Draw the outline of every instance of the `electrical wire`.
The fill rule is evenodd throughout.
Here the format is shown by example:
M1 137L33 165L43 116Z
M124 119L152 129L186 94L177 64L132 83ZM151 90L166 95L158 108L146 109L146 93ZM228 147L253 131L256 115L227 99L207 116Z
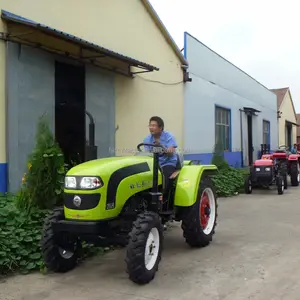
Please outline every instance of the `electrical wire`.
M184 83L184 81L180 81L171 83L164 82L156 80L147 79L139 75L136 75L137 78L138 76L138 78L148 82L159 83L157 84L168 85L178 85L182 83Z
M220 88L238 96L249 101L254 102L254 101L250 99L223 86L208 80L192 72L189 73L192 74L192 75L204 81L214 85ZM157 83L159 84L172 86L173 85L178 85L182 83L184 83L184 81L172 82L174 83L168 82L164 82L156 80L147 79L139 75L136 75L136 77L145 81L150 82ZM277 113L277 109L275 110L269 107L261 104L255 103L262 107L270 110Z

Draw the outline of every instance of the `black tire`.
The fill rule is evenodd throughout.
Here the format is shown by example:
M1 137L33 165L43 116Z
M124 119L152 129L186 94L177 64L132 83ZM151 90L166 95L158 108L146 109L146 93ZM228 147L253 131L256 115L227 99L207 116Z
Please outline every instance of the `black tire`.
M145 212L140 214L139 214L136 220L133 224L132 230L129 235L130 237L127 249L126 257L125 261L127 266L127 272L131 281L132 280L135 283L140 284L144 284L148 283L153 280L158 269L158 266L161 259L161 255L163 247L163 239L164 241L163 233L164 231L160 216L153 212ZM145 259L145 255L147 240L150 234L150 233L155 228L154 233L158 234L159 245L158 247L156 260L153 266L149 270L146 266Z
M287 189L288 187L287 175L286 173L283 177L284 185L284 189Z
M277 189L278 193L278 195L282 195L284 192L284 181L282 176L278 176L276 180Z
M252 192L252 185L251 176L249 175L247 176L246 177L244 183L244 187L246 195L247 194L251 194Z
M292 162L291 165L290 169L291 185L294 186L299 186L299 182L298 177L299 173L298 168L298 163L294 162Z
M63 208L54 209L50 215L46 217L44 224L42 237L41 244L41 248L44 260L46 266L49 270L54 272L63 273L71 270L77 265L78 259L80 256L81 248L81 244L78 240L74 240L68 239L67 235L58 237L61 239L64 238L64 242L68 243L72 242L73 254L69 257L63 257L62 251L57 243L57 238L54 234L52 229L51 222L60 220L64 219Z
M187 244L188 244L192 247L205 247L210 243L215 232L215 228L217 224L217 217L218 215L217 210L218 206L217 201L217 197L213 183L209 177L203 177L201 181L198 189L197 200L194 205L185 209L183 215L181 227L183 231L183 235ZM209 225L209 230L207 233L203 228L201 222L200 210L201 198L203 201L203 192L207 189L208 197L213 197L214 203L214 210L210 209L210 213L214 213L214 219L210 220L209 218L209 222L214 222Z

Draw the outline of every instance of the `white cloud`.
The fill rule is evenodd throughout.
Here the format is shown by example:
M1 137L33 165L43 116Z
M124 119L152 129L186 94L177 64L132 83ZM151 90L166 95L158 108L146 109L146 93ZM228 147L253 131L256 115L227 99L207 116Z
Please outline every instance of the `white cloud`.
M183 32L187 31L209 47L239 67L266 86L270 88L277 88L290 86L296 110L300 113L300 86L299 82L300 72L300 61L299 57L300 49L300 22L298 6L296 0L281 1L277 0L265 0L261 1L255 0L248 1L232 0L212 0L208 1L198 0L150 0L150 1L179 47L183 49Z

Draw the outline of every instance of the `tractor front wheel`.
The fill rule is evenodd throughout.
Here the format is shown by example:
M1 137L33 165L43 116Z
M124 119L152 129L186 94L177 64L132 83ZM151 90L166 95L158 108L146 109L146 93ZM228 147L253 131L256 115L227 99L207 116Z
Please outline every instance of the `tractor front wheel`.
M190 207L186 208L183 217L181 226L183 231L183 235L187 243L192 247L204 247L208 245L212 240L215 230L217 218L217 198L215 190L212 182L209 177L204 177L201 181L198 190L197 200L196 200L195 204Z
M139 214L136 220L133 224L132 230L129 235L130 236L125 261L127 265L127 270L130 280L138 284L145 284L153 280L158 269L159 261L160 263L163 244L163 231L164 231L160 216L156 213L152 212L145 212L140 214Z
M50 215L46 217L44 225L41 243L41 248L44 259L45 265L50 271L62 273L72 270L77 264L78 259L80 255L81 248L81 244L79 240L71 238L67 235L55 236L52 227L51 223L54 221L58 221L63 219L64 217L63 209L59 208L54 210ZM64 245L64 247L61 246Z
M277 190L279 195L282 195L284 192L284 180L282 176L278 176L276 180L277 180L276 185L277 183Z
M289 188L288 187L287 174L285 174L284 176L283 174L284 188L285 189Z
M252 185L251 176L249 175L247 176L246 177L244 183L244 187L246 195L247 194L251 194L252 192Z

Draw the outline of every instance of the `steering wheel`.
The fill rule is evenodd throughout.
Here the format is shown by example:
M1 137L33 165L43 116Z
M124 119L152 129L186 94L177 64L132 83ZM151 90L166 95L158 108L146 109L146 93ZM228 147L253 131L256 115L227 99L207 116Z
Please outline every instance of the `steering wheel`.
M142 151L140 148L143 146L153 147L154 148L153 150L153 152L157 153L158 152L160 156L164 155L164 151L167 149L165 147L159 144L142 143L141 143L137 145L137 149L139 152L143 152ZM156 150L154 150L154 149L158 149Z

